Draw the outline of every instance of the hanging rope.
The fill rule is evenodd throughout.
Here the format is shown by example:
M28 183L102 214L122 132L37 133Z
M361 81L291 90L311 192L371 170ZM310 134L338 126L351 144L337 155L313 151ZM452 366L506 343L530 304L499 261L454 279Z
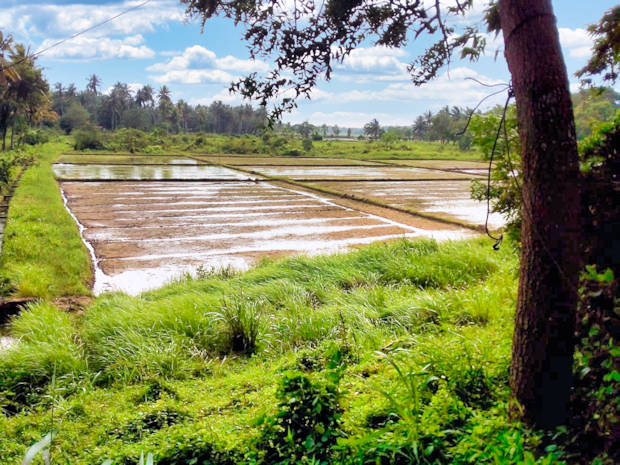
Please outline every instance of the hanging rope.
M507 137L506 126L505 123L508 106L514 94L510 85L508 88L508 93L496 134L489 161L489 165L487 179L487 209L485 223L485 231L488 237L489 237L495 241L493 248L494 250L498 250L503 239L503 234L500 234L498 238L491 234L488 227L488 223L491 210L490 200L491 198L491 172L499 138L503 127ZM506 144L509 143L506 136Z

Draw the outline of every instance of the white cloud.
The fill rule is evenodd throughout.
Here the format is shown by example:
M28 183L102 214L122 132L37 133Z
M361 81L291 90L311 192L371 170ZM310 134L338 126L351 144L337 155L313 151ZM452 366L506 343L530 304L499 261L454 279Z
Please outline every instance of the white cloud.
M129 90L132 95L135 95L137 91L141 89L144 85L140 83L128 83L127 86ZM103 94L108 95L109 95L112 90L114 86L110 86L102 92Z
M52 38L59 38L71 36L77 32L89 28L141 3L137 0L126 0L103 5L75 3L58 5L30 3L26 0L20 5L7 8L0 8L0 29L11 30L15 35L23 36L32 41L39 37ZM96 37L154 32L157 28L172 22L181 22L187 19L182 6L177 0L154 0L138 10L132 11L102 26L96 28L88 32L88 37Z
M564 50L570 57L580 59L588 58L592 52L593 40L586 29L578 28L574 29L564 28L559 28L560 43Z
M231 93L227 90L222 90L211 96L190 99L189 103L193 105L209 105L216 101L220 101L227 104L232 105L237 105L245 103L241 97L237 94Z
M224 71L212 69L207 69L205 70L173 70L160 75L151 75L150 78L159 83L199 84L208 83L217 83L228 84L236 77Z
M246 73L254 71L262 72L268 70L269 66L264 62L256 60L245 60L230 56L218 58L214 52L199 45L195 45L185 49L181 54L172 58L166 62L157 63L148 67L147 71L158 73L151 76L156 82L169 83L173 82L187 84L210 83L229 83L237 77L236 73Z
M571 82L570 85L570 92L573 93L577 93L581 90L581 86L580 83L576 82Z
M581 28L572 29L566 28L559 28L560 39L562 46L569 48L579 47L583 46L587 46L592 44L592 39L586 30Z
M368 48L359 48L352 51L343 61L344 62L336 67L339 69L343 69L348 71L364 73L375 73L379 72L397 74L405 72L407 65L398 59L407 55L404 50L378 46Z
M118 39L114 39L105 37L99 38L94 38L83 36L78 37L49 50L45 55L47 59L66 60L92 60L121 59L145 59L155 57L155 52L151 49L143 44L144 39L140 34ZM47 39L42 43L41 48L45 48L53 44L55 40Z
M148 71L155 72L162 72L186 70L204 70L205 68L218 69L245 73L255 71L263 72L268 70L269 66L264 62L257 60L245 60L234 57L230 55L219 59L214 52L199 45L195 45L185 49L185 51L176 56L164 63L157 63L147 68Z
M337 125L345 127L362 127L374 118L378 119L382 126L398 126L411 125L413 121L409 115L399 115L383 113L349 112L338 111L334 112L315 112L309 115L309 117L300 119L299 113L292 114L286 118L289 122L296 123L307 120L312 124L318 125L322 124L333 125Z
M411 102L422 100L435 100L438 106L445 105L474 105L484 97L491 93L490 89L468 78L473 78L488 84L498 84L502 82L478 73L466 67L460 67L447 72L423 86L415 87L411 82L397 83L392 83L380 90L354 90L337 94L332 94L329 99L329 103L372 102L380 101ZM498 99L489 99L489 103L498 103Z

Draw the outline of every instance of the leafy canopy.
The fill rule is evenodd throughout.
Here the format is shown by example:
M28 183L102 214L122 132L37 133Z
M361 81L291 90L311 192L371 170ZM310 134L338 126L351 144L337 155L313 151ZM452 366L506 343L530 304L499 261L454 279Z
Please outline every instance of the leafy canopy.
M186 6L189 16L200 17L203 25L211 16L224 16L246 25L244 39L249 43L251 58L274 57L275 67L264 77L253 73L232 84L231 89L266 106L269 101L278 101L271 115L274 119L294 107L298 97L310 98L311 91L319 79L330 79L334 64L340 63L352 51L368 42L387 47L401 47L423 34L428 34L437 40L424 54L408 66L414 84L419 85L435 77L440 68L447 63L456 50L461 50L461 55L476 59L485 45L485 38L473 27L457 28L448 18L464 15L473 4L473 0L454 0L450 6L440 5L439 0L399 0L387 2L372 0L296 0L292 1L276 0L181 0Z

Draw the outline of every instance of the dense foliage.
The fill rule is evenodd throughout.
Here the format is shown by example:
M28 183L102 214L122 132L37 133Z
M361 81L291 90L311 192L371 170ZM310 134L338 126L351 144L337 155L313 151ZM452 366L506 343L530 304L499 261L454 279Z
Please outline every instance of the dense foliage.
M187 279L136 298L114 293L100 297L84 312L66 313L45 302L32 306L12 322L12 333L22 341L0 357L0 388L4 415L0 415L0 426L6 435L0 447L1 460L13 461L52 428L58 432L51 452L56 459L73 463L100 463L107 457L118 463L136 463L141 452L153 451L157 463L293 463L344 463L470 461L477 452L477 463L494 463L498 458L518 463L533 455L539 436L508 420L506 404L511 325L515 287L515 257L509 247L495 253L484 240L440 245L426 241L379 244L348 254L267 263L240 275L204 273L200 279ZM221 316L223 311L246 313L252 304L262 309L253 322L240 318L257 328L254 356L240 355L230 334L237 322ZM540 463L559 463L557 452L543 452Z
M255 110L250 105L232 106L216 101L209 105L191 105L181 99L174 104L170 90L164 85L157 92L148 84L133 93L127 84L118 82L103 94L100 88L101 82L97 75L92 75L86 89L79 91L73 83L65 87L58 82L51 93L52 107L59 116L61 128L68 133L75 129L82 129L94 125L110 130L123 128L147 131L158 129L164 132L205 132L227 134L244 134L256 132L265 125L265 112L260 109Z
M11 129L10 145L13 149L16 135L21 140L27 133L30 127L43 121L54 122L56 118L56 114L50 110L50 104L48 92L49 88L47 81L43 78L41 69L35 66L35 58L31 57L27 49L22 44L14 44L12 37L3 35L0 30L0 136L2 140L2 150L6 149L6 141L8 130Z

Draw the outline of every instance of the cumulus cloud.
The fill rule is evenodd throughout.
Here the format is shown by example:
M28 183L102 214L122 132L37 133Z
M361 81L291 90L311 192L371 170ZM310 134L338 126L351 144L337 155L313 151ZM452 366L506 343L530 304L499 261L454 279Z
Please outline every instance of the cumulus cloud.
M445 73L434 80L421 87L414 87L410 82L392 83L380 90L356 90L330 95L330 103L340 103L386 101L402 102L424 100L433 100L442 105L472 105L476 103L489 93L489 89L467 78L473 78L489 84L498 84L502 82L478 73L470 68L460 67ZM497 103L496 101L488 100L492 103Z
M219 59L214 52L199 45L195 45L185 49L185 51L176 56L164 63L157 63L147 68L148 71L155 72L163 72L183 70L201 70L208 68L245 73L255 71L267 71L270 67L265 63L258 60L245 60L234 57L230 55Z
M35 4L26 0L18 4L0 9L0 29L9 30L32 41L41 37L56 39L66 37L93 26L110 18L121 12L142 3L137 0L128 0L105 4L84 4L77 1L70 4ZM153 0L152 2L139 9L126 14L102 26L96 28L88 32L88 37L99 37L153 32L158 28L172 22L183 22L186 18L182 5L176 0Z
M100 38L96 38L81 36L69 41L49 50L45 55L47 59L66 60L95 60L118 59L147 59L155 56L155 52L151 49L143 44L145 39L139 34L119 39L115 39L104 37ZM52 45L55 41L47 38L41 45L42 49Z
M367 48L359 48L352 51L336 68L357 73L378 73L399 74L406 73L407 65L398 59L408 55L404 50L378 46Z
M593 44L593 39L585 29L579 28L574 29L566 28L559 28L560 42L566 53L571 57L580 59L587 58L591 55L591 51Z
M157 82L162 83L196 84L211 83L218 83L225 84L229 83L234 79L233 75L224 71L212 69L206 69L204 70L175 70L169 71L163 74L150 76L150 78Z
M246 60L231 56L220 58L212 51L198 45L194 45L185 49L181 54L172 58L166 62L157 63L148 67L147 71L160 74L155 74L151 77L158 82L168 83L173 82L189 84L206 83L229 83L236 77L236 73L263 72L270 68L265 62L254 60Z
M141 83L128 83L127 86L131 94L135 95L139 89L141 89L145 86ZM110 86L102 92L103 94L108 95L109 95L112 90L114 86Z

